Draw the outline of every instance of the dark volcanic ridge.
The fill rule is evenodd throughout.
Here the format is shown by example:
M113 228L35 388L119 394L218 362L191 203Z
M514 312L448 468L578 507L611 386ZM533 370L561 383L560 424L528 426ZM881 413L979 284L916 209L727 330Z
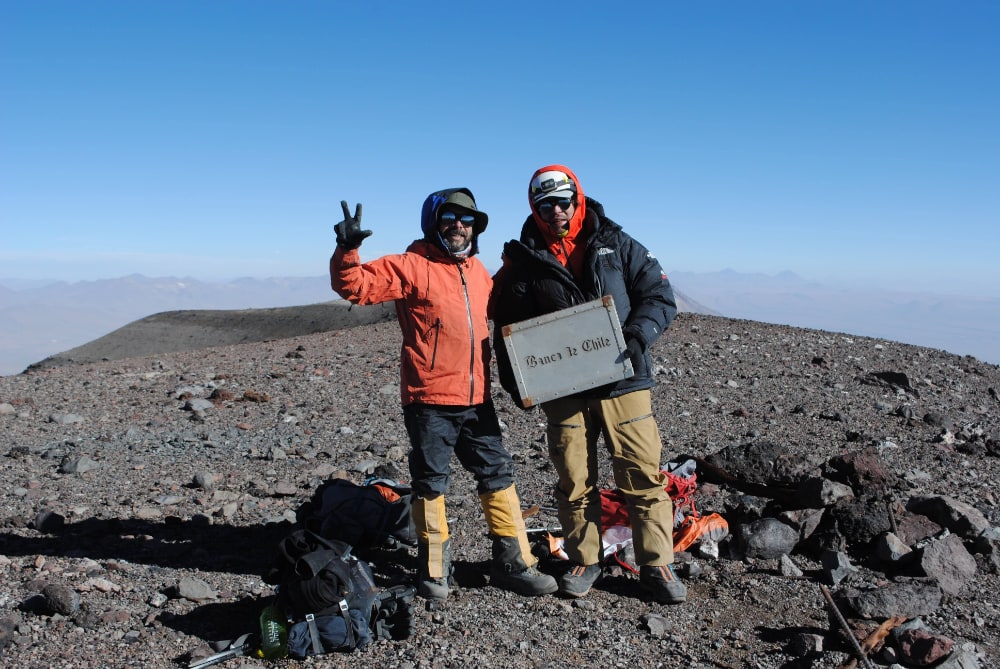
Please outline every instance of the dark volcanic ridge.
M183 310L162 312L137 320L95 340L30 365L28 370L39 370L70 364L80 364L203 349L212 347L289 338L359 326L396 318L393 303L369 306L358 306L339 300L325 303L301 306L236 310Z
M364 325L395 318L394 303L358 307L343 300L334 301L301 306L231 310L181 310L156 313L130 323L88 343L48 357L29 366L28 370L38 370L70 364L81 364L174 352L192 351L211 347L288 338ZM678 292L675 296L680 311L712 315L719 314Z

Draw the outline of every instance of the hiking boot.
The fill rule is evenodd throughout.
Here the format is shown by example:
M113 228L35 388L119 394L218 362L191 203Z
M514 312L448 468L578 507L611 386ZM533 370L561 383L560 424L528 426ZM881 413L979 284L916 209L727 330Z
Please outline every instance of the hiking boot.
M418 594L426 599L432 600L443 601L447 599L450 591L449 585L447 579L443 578L431 578L423 575L418 579L417 588Z
M650 566L646 565L640 566L639 580L641 585L652 597L656 601L660 603L674 604L685 602L687 593L686 586L678 580L670 564L661 566Z
M445 540L441 546L438 558L440 562L433 571L441 572L443 577L431 577L430 573L432 568L429 545L422 543L418 545L418 566L417 589L418 594L426 599L442 601L448 599L452 570L450 544L450 540Z
M602 576L602 568L600 564L586 565L573 564L571 568L561 578L559 584L559 592L567 597L576 598L585 596L591 588Z
M554 593L558 590L558 584L552 576L542 573L533 566L527 566L517 537L493 537L493 558L491 566L491 584L499 588L511 591L524 596L535 596Z
M534 566L526 568L520 571L502 572L494 565L491 571L491 584L496 587L514 592L523 596L536 596L554 593L560 588L554 577L541 572Z

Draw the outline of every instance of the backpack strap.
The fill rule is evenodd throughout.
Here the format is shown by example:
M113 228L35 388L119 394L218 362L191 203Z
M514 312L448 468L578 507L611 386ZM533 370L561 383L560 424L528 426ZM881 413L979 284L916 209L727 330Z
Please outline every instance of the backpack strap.
M305 618L312 647L312 653L315 655L320 655L327 652L322 643L321 636L313 613L306 613ZM353 649L355 647L356 641L351 619L349 615L349 609L346 599L339 602L339 611L345 622L345 639L346 647Z
M313 613L309 613L305 615L312 644L312 649L314 654L319 655L325 652L321 642L319 633L315 621L315 617Z
M347 642L350 648L354 648L356 643L352 622L349 613L349 605L345 598L339 601L339 610L345 622Z

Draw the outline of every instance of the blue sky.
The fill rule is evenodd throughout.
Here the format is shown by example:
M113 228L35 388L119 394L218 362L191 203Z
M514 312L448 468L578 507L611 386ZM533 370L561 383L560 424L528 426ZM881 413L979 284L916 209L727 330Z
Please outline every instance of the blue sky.
M807 279L883 288L1000 297L1000 3L981 1L696 2L424 3L215 0L8 0L0 8L0 277L86 280L136 274L207 279L323 275L343 199L364 204L364 226L375 232L361 250L364 258L399 251L419 233L419 209L427 194L442 187L469 186L491 221L480 243L487 266L497 267L503 241L516 235L527 212L526 184L535 168L554 162L572 166L586 191L673 271L794 272Z

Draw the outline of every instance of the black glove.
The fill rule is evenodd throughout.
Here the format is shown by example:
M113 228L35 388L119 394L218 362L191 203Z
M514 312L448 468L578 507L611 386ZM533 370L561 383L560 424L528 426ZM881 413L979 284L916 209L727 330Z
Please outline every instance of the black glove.
M631 361L634 375L639 375L641 370L645 369L645 347L641 340L634 336L626 335L626 353Z
M356 206L355 213L353 217L350 214L348 205L346 201L341 201L344 216L344 220L335 225L337 245L346 250L351 250L359 248L365 238L369 237L373 232L370 230L361 230L360 226L362 206L359 202Z
M387 640L403 640L412 636L415 631L415 622L414 599L416 592L415 586L410 585L397 585L389 588L380 593L375 603L376 609L372 618L370 626L376 638Z

